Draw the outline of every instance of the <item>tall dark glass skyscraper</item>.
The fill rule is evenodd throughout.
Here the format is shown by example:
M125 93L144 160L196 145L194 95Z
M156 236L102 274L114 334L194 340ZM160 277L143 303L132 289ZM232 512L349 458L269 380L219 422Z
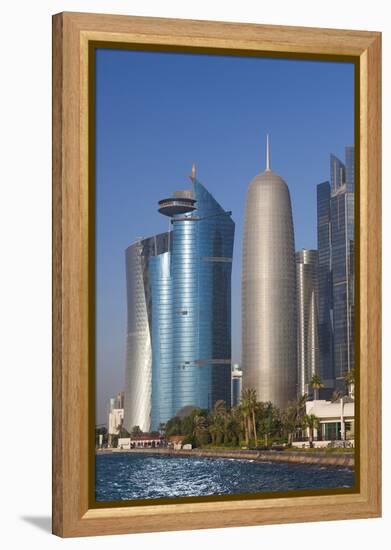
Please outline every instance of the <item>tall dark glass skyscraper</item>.
M318 185L318 237L319 259L319 324L320 366L321 374L327 386L331 373L336 387L343 387L345 374L354 368L354 224L354 148L350 146L345 148L345 164L332 154L330 158L330 177L331 185L327 182ZM329 350L332 349L332 360L329 359Z
M328 181L322 183L317 186L317 228L318 250L318 333L319 355L319 371L323 384L327 387L332 388L335 384L334 362L333 349L333 320L332 316L333 308L332 268L331 263L331 211L330 207L331 191L330 183Z
M192 188L175 192L170 198L159 201L159 211L171 219L172 231L146 240L141 251L136 248L127 254L128 302L128 332L127 389L125 400L125 426L128 430L137 423L144 430L155 429L186 407L211 408L217 400L224 400L229 407L231 403L231 280L234 228L231 212L226 212L196 178L193 166ZM139 330L134 330L134 317L138 319ZM154 248L156 238L162 242ZM138 339L131 335L138 333ZM150 253L143 252L146 247Z
M354 366L354 152L352 147L347 147L345 151L345 162L344 179L339 181L331 193L331 221L332 273L333 289L334 367L337 387L344 388L344 377Z

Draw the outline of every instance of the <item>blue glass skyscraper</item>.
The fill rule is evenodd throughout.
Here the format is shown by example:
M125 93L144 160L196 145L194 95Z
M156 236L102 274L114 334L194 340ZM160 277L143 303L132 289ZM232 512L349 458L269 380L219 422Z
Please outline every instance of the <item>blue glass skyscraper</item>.
M225 211L197 179L193 168L192 178L193 189L177 191L170 198L159 201L159 211L171 218L172 227L168 253L151 258L152 332L152 427L154 429L187 407L212 408L216 400L224 400L228 407L231 403L231 276L234 234L234 223L229 212Z
M126 250L128 313L127 357L124 426L130 431L136 424L144 431L154 430L187 407L211 409L216 401L223 400L227 406L231 406L231 274L235 225L229 212L225 211L202 184L196 179L194 166L191 178L193 188L175 192L172 197L159 201L159 211L170 218L172 228L169 232L138 241Z

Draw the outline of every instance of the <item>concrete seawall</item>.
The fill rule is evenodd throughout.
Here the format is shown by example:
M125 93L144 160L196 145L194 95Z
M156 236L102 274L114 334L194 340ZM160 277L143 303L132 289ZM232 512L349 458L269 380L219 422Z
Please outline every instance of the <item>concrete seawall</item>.
M100 453L124 453L137 454L160 455L190 457L215 458L244 459L269 462L284 462L306 464L313 464L329 466L346 467L354 468L354 453L335 453L288 451L267 451L245 450L228 450L206 449L180 450L162 449L139 449L125 450L109 449L98 451Z

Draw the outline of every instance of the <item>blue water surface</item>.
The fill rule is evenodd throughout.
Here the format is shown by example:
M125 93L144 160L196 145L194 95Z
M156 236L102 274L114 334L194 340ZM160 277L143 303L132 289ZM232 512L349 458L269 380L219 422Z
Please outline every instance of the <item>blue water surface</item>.
M278 492L305 489L348 488L354 485L354 472L352 468L270 462L261 462L245 459L187 457L135 454L129 453L104 453L96 455L96 501L103 501L166 498L247 493Z

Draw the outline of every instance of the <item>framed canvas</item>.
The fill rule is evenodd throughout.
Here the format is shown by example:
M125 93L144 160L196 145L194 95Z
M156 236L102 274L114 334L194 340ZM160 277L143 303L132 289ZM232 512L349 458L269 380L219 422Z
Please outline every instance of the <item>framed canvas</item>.
M53 17L53 533L64 537L378 517L381 513L381 218L381 34L376 32L290 27L61 12Z

